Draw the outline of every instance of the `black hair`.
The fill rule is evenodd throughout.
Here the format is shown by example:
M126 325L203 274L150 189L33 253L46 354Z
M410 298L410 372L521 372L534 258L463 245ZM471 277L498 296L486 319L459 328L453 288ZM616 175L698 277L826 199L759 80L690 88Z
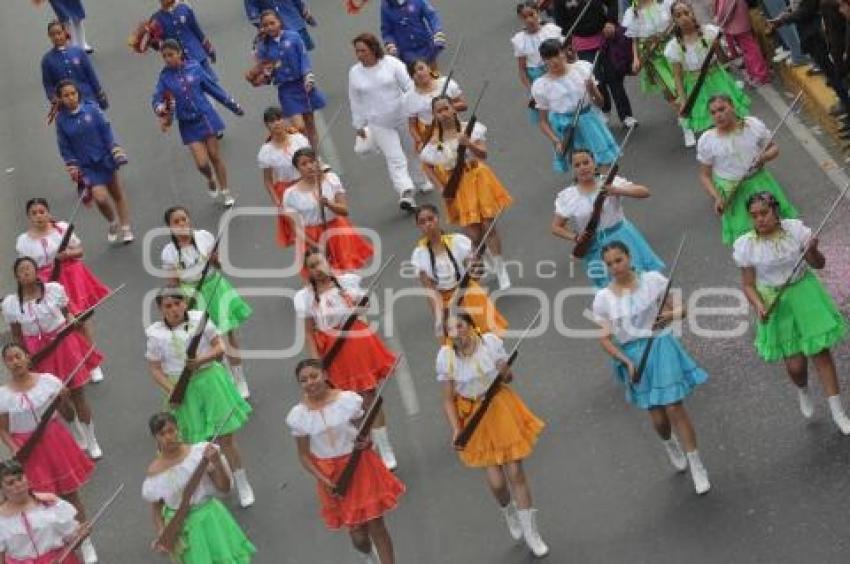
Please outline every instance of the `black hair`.
M303 157L308 157L314 160L318 159L316 152L309 146L305 146L295 151L292 158L292 163L293 167L297 168L297 164L299 160Z
M748 213L753 204L760 203L769 207L774 213L779 220L780 216L779 211L780 204L777 198L771 192L765 191L760 191L751 195L746 201L746 208Z
M716 101L723 101L730 105L734 107L734 104L731 96L725 93L716 93L710 96L707 103L709 107Z
M66 25L57 19L53 19L48 22L47 27L47 31L49 35L52 28L58 26L62 28L66 33L66 34L70 40L70 34Z
M591 150L586 148L576 148L571 151L571 160L575 155L580 154L587 154L595 164L596 160L595 156Z
M378 60L382 59L385 53L380 41L373 33L364 32L355 37L352 41L352 45L356 45L358 43L362 43L368 47L369 49Z
M178 211L182 211L190 218L189 210L184 206L180 205L176 205L168 208L164 213L164 221L166 225L170 227L170 222L172 215ZM171 241L174 246L177 253L179 263L182 268L186 268L182 257L182 251L176 236L170 230L170 237ZM201 254L196 242L194 234L194 230L190 229L190 239L191 245L199 255Z
M306 269L308 260L313 256L317 255L323 257L325 256L323 252L317 248L313 247L314 248L309 248L305 251L303 264ZM320 303L320 296L316 282L312 277L309 277L309 282L313 291L316 304ZM331 273L329 277L338 290L342 293L345 292L339 283L337 278Z
M456 310L453 315L454 318L462 321L469 325L474 331L476 336L480 336L479 331L473 319L471 314L466 310L461 308ZM457 341L452 338L451 343L453 348L457 353Z
M414 219L418 222L419 217L423 211L431 211L439 220L439 209L434 205L427 202L416 207L414 211ZM429 260L432 273L435 279L437 278L436 257L433 249L430 240L426 240L426 246L429 256ZM453 267L455 274L455 278L458 283L461 279L460 270L457 261L448 245L445 246L447 255Z
M306 358L298 362L295 368L295 375L296 379L304 369L309 367L314 368L321 370L325 370L322 362L320 359L310 358Z
M411 78L414 76L416 68L420 63L425 65L429 68L431 76L436 79L439 75L439 74L431 68L429 62L423 58L416 58L406 64L407 71Z
M521 15L524 9L532 9L539 13L540 12L540 8L536 0L524 0L516 5L516 11L517 15Z
M418 221L420 213L424 211L429 211L439 218L439 211L438 207L433 204L429 203L424 203L419 205L414 209L413 214L414 220Z
M4 359L7 352L12 349L18 349L23 352L26 356L30 356L28 352L20 343L14 342L9 342L4 345L0 351L0 356L1 354Z
M619 250L625 254L626 256L631 257L631 253L627 245L621 241L615 240L604 245L601 250L600 256L603 257L608 251L613 250Z
M47 199L40 197L35 197L28 200L25 205L25 213L28 214L30 210L33 206L40 205L44 206L49 212L49 205Z
M161 53L166 50L171 50L181 52L185 51L184 50L181 44L177 39L169 38L162 42L160 49Z
M260 17L261 22L265 17L269 15L273 15L277 19L279 23L284 24L280 15L276 10L272 9L266 9L261 12Z
M16 259L13 264L13 273L17 282L17 295L19 302L20 311L23 313L24 309L23 288L21 284L17 279L17 272L19 265L25 262L29 262L37 272L38 266L34 259L28 256L23 256ZM35 302L40 303L44 297L45 284L40 279L36 278L36 284L42 295Z
M448 102L449 106L453 108L451 98L447 95L444 94L433 97L431 101L431 106L433 117L433 119L426 137L430 139L433 135L435 130L437 131L438 149L442 149L444 134L443 128L436 116L435 107L438 102L444 101ZM463 131L459 117L455 111L455 124L458 134Z
M55 95L60 98L61 92L66 86L73 86L79 96L79 89L75 81L71 79L63 79L56 85L55 90Z
M543 60L551 59L560 55L563 49L563 46L560 40L556 38L551 38L542 42L538 50L540 55Z
M150 417L148 423L148 427L151 435L155 436L160 433L167 424L171 423L177 426L177 421L173 414L163 411L155 414Z
M267 124L284 118L282 110L279 106L269 106L263 113L263 122Z
M0 463L0 480L2 480L9 476L13 476L19 478L23 478L25 474L24 469L20 462L13 458Z
M686 0L675 0L670 7L670 11L671 19L674 23L674 33L678 44L683 54L685 52L685 48L682 31L679 26L675 22L675 18L674 13L677 6L682 5L686 6L690 11L693 18L696 31L704 48L708 48L708 44L703 34L702 29L696 16L693 6Z

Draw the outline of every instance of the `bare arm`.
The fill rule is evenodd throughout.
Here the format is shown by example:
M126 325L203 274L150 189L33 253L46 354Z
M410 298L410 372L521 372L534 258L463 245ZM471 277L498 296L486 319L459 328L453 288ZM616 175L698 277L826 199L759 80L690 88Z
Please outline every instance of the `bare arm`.
M25 348L23 334L21 325L18 323L10 323L9 326L13 342Z
M278 198L273 187L274 183L273 170L270 168L266 168L262 170L263 176L263 182L271 200L275 206L281 206L281 202Z
M149 370L154 381L154 382L168 394L172 392L174 386L167 375L166 375L162 369L162 363L159 361L149 361L148 364Z
M619 187L612 185L606 189L608 194L612 196L620 196L638 199L650 198L650 191L646 186L633 183L629 183Z
M310 454L309 445L310 438L307 436L295 438L297 447L299 460L303 468L324 486L329 489L332 489L335 485L333 481L323 475L315 465L312 460Z
M530 90L531 86L528 78L527 71L527 59L524 55L523 57L517 57L518 69L520 82L526 90Z
M309 349L312 357L317 359L321 359L314 336L316 329L315 321L310 317L304 318L304 326L307 343Z
M485 140L472 140L463 133L458 136L459 142L466 146L473 154L477 159L484 160L487 158L487 148Z
M453 434L452 442L454 440L460 431L461 427L455 403L455 395L454 384L451 380L447 382L443 382L442 390L443 394L443 406L446 417Z
M699 179L702 186L709 195L714 200L715 210L718 214L723 213L723 199L714 184L712 176L712 166L701 163L699 167Z
M151 504L152 516L155 532L157 537L161 534L165 527L165 524L162 512L165 503L161 500Z
M325 205L338 216L349 216L349 211L347 205L347 199L344 193L339 193L335 195L333 202L323 198L324 205Z
M548 110L539 109L538 111L540 119L539 120L539 126L542 132L556 147L556 151L560 152L561 139L557 136L555 132L551 127L548 120Z
M756 288L756 275L755 268L751 267L745 267L741 269L742 279L742 289L749 302L755 310L758 317L763 320L765 318L766 308L759 293Z
M10 431L9 414L3 412L0 416L0 439L6 446L9 450L11 455L14 456L17 452L19 447L14 442L11 437Z
M615 345L612 338L610 327L606 324L600 324L602 330L602 334L600 337L600 343L602 347L609 356L625 365L631 377L634 378L636 371L636 369L630 358Z
M775 142L771 142L766 148L761 155L756 163L756 168L760 168L766 163L773 160L778 157L779 153L779 147Z
M568 219L555 214L552 221L551 228L551 233L555 236L575 243L577 239L577 234L573 232L568 221Z
M825 257L818 247L819 240L816 238L812 238L808 244L805 256L805 261L813 268L818 270L824 268L826 264L826 261Z
M221 452L211 444L207 446L207 451L204 456L210 461L210 465L208 469L208 474L212 480L215 487L221 493L226 494L230 492L232 485L230 475L224 465Z
M687 97L683 81L683 67L681 63L672 63L671 66L672 67L677 96L681 109L686 101Z
M414 142L416 150L419 151L424 147L425 142L420 136L418 128L418 124L419 120L417 116L413 116L408 118L408 127L409 133Z
M445 185L439 178L435 171L435 167L429 164L423 163L423 171L426 176L437 189L441 193L445 190Z
M429 305L435 320L435 330L437 326L442 327L443 318L442 303L442 298L433 280L424 272L419 272L419 279L421 284L428 292ZM437 335L439 340L440 335Z

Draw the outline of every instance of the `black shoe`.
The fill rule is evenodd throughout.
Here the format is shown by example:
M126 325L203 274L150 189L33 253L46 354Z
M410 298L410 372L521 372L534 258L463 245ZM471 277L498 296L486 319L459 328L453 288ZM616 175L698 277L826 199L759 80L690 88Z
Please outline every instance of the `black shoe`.
M812 65L806 72L808 76L824 75L824 71L819 67L815 65Z
M216 134L216 138L219 140L221 140L224 136L224 132L219 132Z

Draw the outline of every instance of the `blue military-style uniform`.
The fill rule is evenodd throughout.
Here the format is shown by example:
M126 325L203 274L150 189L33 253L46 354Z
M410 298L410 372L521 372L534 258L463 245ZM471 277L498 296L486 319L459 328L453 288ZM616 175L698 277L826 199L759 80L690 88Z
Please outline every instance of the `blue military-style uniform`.
M417 59L424 59L430 63L435 61L445 42L440 19L437 12L427 0L382 0L381 9L381 30L382 38L385 44L394 44L398 51L398 57L407 64Z
M60 153L66 165L79 167L85 179L85 183L91 186L106 185L110 183L119 165L115 160L112 151L118 144L115 139L109 122L106 116L94 102L81 102L76 112L72 112L64 108L59 111L56 120L57 139Z
M210 43L201 29L198 23L193 10L187 5L182 3L177 3L169 10L160 10L153 14L151 19L161 33L160 40L174 39L178 41L182 47L186 58L196 61L206 70L215 81L219 80L211 66L210 56L214 56L214 52Z
M308 94L305 87L305 80L312 77L312 66L304 45L299 34L284 29L277 38L264 37L257 45L256 57L261 62L274 62L271 79L273 84L277 85L280 104L284 117L309 113L322 108L326 105L325 97L315 85Z
M69 45L61 48L53 48L44 55L41 62L42 82L46 97L50 102L56 97L55 88L62 80L71 79L76 85L82 100L96 102L103 109L107 109L106 97L89 57L83 48Z
M195 61L186 61L180 68L162 68L152 99L152 105L155 111L173 108L174 117L178 122L181 137L184 144L203 141L224 131L225 127L222 120L207 97L209 95L233 112L239 114L242 110L238 103Z
M56 15L58 20L63 23L66 23L70 21L81 21L85 19L86 14L81 0L48 0Z
M261 14L267 10L273 10L277 12L281 19L286 30L297 32L301 37L307 50L314 50L314 44L307 30L307 23L304 17L306 9L306 3L302 0L244 0L246 15L253 25L259 26Z

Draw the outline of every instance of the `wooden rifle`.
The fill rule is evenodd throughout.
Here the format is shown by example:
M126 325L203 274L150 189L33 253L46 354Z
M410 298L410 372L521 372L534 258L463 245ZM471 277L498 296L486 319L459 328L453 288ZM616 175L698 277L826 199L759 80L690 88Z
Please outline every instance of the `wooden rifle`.
M193 472L183 489L179 506L172 517L162 530L156 542L171 553L175 550L186 519L191 509L191 499L207 471L209 463L207 459L202 456L201 460ZM235 411L235 405L220 423L209 443L215 443L219 437L224 427L230 419Z
M35 447L45 432L48 425L52 419L62 399L61 394L62 390L71 382L76 374L80 371L96 348L92 345L81 360L64 380L60 389L52 399L39 419L34 430L26 440L19 448L13 457L20 463L24 464L30 456Z
M654 83L662 89L666 99L671 100L676 98L675 93L670 91L652 64L651 61L660 47L668 42L675 29L675 22L671 22L669 26L660 34L646 42L644 47L639 50L639 59L640 63Z
M654 318L653 327L662 313L671 290L675 272L678 266L680 258L686 242L687 233L682 238L670 270L668 281L660 301L657 312ZM652 345L657 335L653 330L648 338L636 370L633 383L637 384L640 380L646 366Z
M224 235L224 230L223 227L218 234L208 255L199 279L195 284L187 302L187 312L195 309L198 297L201 293L202 289L213 263L212 257L216 255L221 241ZM179 245L176 249L179 257L180 251ZM223 276L221 272L219 276ZM204 304L206 309L207 304Z
M791 285L796 282L795 278L799 270L805 262L805 258L808 253L808 243L805 248L797 260L789 276L780 287L772 301L765 312L765 316L763 322L766 322L774 310L778 303L780 298ZM811 236L810 240L817 238L820 234L825 226L844 198L850 188L850 183L847 183L833 203L823 219L821 223Z
M395 259L397 255L391 255L384 263L376 274L363 296L359 299L346 319L337 331L338 335L322 359L323 368L328 369L332 364L344 344L350 330L358 316L358 310L368 305L370 295L377 285L386 269Z
M634 126L630 127L619 148L616 160L612 164L602 184L602 188L595 198L593 205L593 210L590 218L581 236L581 241L577 241L572 251L572 255L577 258L583 258L587 253L591 246L599 225L605 201L607 197L607 190L612 184L619 170L619 161L634 129Z
M467 146L458 143L456 159L455 165L446 184L442 194L445 199L452 200L455 196L464 172ZM464 134L471 142L472 133L477 121L477 112L479 105L488 86L489 81L485 81L473 108L470 118L465 127Z
M575 110L570 126L564 132L562 139L562 146L559 155L562 159L566 158L567 154L572 152L572 146L574 142L578 126L579 119L581 114L584 110L585 105L587 104L588 95L587 87L585 86L584 92ZM602 51L598 50L594 58L591 71L591 79L595 74L595 70L599 60Z
M375 392L374 398L364 416L357 431L356 442L363 442L367 440L369 436L374 422L380 412L380 409L383 403L383 392L386 385L402 359L402 355L399 354L396 359L389 372ZM344 467L332 489L333 494L340 497L345 497L352 479L362 457L363 449L355 447L351 453Z
M58 346L64 338L92 316L97 308L124 288L126 284L121 284L96 303L76 316L72 321L65 324L57 333L53 340L35 353L31 354L30 359L32 365L35 366L50 355Z
M53 282L57 281L61 272L61 262L58 255L67 249L70 243L75 227L73 223L77 213L79 210L84 198L84 195L80 194L77 200L75 206L69 219L67 227L63 235L56 253L57 257L55 257L49 280Z
M505 365L498 373L494 380L488 387L478 408L463 427L458 434L454 441L454 447L461 449L465 448L482 420L493 399L504 381L506 375L515 361L518 355L520 345L527 336L542 314L542 310L538 310L537 314L534 317L515 344L509 356Z
M88 523L87 531L83 534L77 533L70 543L68 543L60 554L53 562L53 564L65 564L66 560L74 550L76 550L85 539L90 534L91 530L102 517L108 507L112 505L114 502L124 490L125 484L121 483L115 491L99 509L93 517Z
M451 81L453 77L455 70L455 66L462 48L464 41L463 35L461 35L450 63L449 67L449 71L447 75L443 86L440 93L441 97L446 95Z

